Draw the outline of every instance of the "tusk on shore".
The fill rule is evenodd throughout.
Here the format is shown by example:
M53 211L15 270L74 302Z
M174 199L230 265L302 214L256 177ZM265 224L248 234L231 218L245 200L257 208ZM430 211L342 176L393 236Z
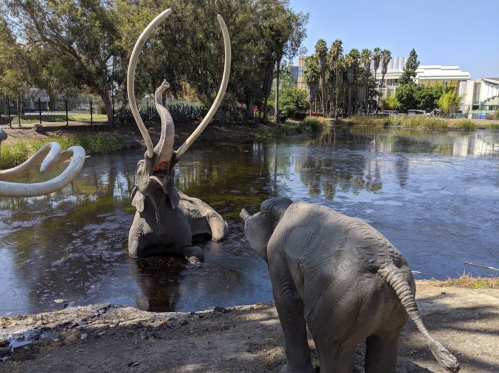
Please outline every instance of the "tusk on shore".
M231 52L230 37L225 23L222 16L219 13L217 16L222 32L224 40L224 45L225 59L223 76L220 89L212 106L203 120L193 133L191 135L179 148L173 155L170 167L171 169L175 165L204 130L211 120L219 107L225 94L230 73L231 61Z
M146 41L156 26L173 11L169 8L161 13L146 27L139 37L133 49L130 59L127 75L127 89L130 105L134 118L143 137L147 148L147 154L149 158L153 158L154 154L154 148L149 134L140 116L137 106L134 91L134 82L137 63L139 55Z
M14 168L0 171L0 196L7 197L31 197L45 195L49 194L61 189L70 183L79 173L83 166L85 158L85 150L79 146L74 146L69 148L60 154L61 147L58 143L52 142L45 145L36 153L32 157L22 164ZM58 176L53 179L44 182L27 184L11 182L8 181L24 174L36 167L40 162L42 158L45 158L41 164L40 169L41 173L48 172L71 157L72 158L67 168Z
M246 222L246 221L250 216L248 212L243 208L241 211L239 216L242 220Z

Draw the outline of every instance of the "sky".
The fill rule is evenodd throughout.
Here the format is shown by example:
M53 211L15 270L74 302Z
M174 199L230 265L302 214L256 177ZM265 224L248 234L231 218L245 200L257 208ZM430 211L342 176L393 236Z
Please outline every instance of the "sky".
M322 38L326 41L329 48L336 38L342 39L344 54L356 47L359 51L365 48L372 50L376 47L390 50L392 57L409 56L411 49L415 49L421 65L443 65L458 66L462 71L470 73L472 81L481 78L499 78L499 0L349 0L290 0L291 8L296 12L309 13L309 22L307 26L307 37L303 44L307 49L309 54L315 53L315 43ZM296 57L293 64L298 64Z

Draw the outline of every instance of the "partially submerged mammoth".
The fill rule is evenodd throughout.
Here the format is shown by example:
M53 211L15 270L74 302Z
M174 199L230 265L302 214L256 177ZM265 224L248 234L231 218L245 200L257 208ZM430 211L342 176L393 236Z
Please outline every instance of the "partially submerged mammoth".
M264 201L261 205L260 212L251 216L243 209L240 216L245 220L245 234L251 246L268 264L273 294L284 335L287 363L281 372L314 372L307 340L306 325L310 331L319 354L320 371L326 373L353 372L355 349L360 342L366 341L365 373L386 373L395 372L400 333L409 316L423 335L440 365L450 372L459 372L459 365L455 357L437 341L430 336L421 319L415 299L415 283L411 272L401 253L379 232L363 221L343 215L327 207L299 202L293 202L287 198L276 198Z
M129 234L129 255L134 258L143 257L165 252L178 253L188 257L203 259L203 252L198 246L192 246L192 238L197 235L210 235L215 242L224 239L228 233L227 223L215 210L199 199L189 197L176 189L174 185L174 166L197 138L212 119L221 102L227 87L230 68L231 55L229 34L222 17L217 15L222 30L225 48L225 60L223 77L220 89L212 106L199 126L177 151L173 150L175 130L172 117L163 103L163 94L169 87L169 83L165 81L155 92L155 106L161 118L161 135L158 144L153 148L152 142L139 114L134 96L134 83L135 71L139 54L148 37L156 26L171 13L171 9L167 9L155 18L141 34L132 52L128 70L128 94L133 115L144 139L147 149L143 159L138 162L136 176L136 186L132 193L132 204L137 210Z
M20 165L10 169L0 170L0 196L5 197L30 197L46 195L61 189L70 183L80 172L85 160L85 150L79 146L74 146L69 148L65 151L61 152L61 147L57 142L52 142L46 144L41 148L30 158L25 162ZM47 181L36 183L22 183L12 182L10 181L25 174L40 165L40 172L43 173L50 171L60 164L68 160L71 157L70 163L62 173L56 177ZM7 137L4 131L0 128L0 142Z

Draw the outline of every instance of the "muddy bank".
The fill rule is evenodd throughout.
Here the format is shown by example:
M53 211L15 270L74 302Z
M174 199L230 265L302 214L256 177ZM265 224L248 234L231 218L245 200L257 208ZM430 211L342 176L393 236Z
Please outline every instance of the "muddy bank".
M34 315L0 318L0 333L5 339L0 350L7 359L0 363L0 371L11 372L246 372L277 372L285 362L282 334L274 303L261 303L250 306L241 306L189 313L148 313L134 308L107 304L93 305ZM475 290L444 286L426 281L417 283L418 291L417 300L426 325L432 335L452 351L460 362L463 372L499 372L499 289L481 289ZM422 336L410 320L404 329L400 344L397 372L443 372L434 359ZM364 346L360 345L357 352L355 372L362 373ZM309 340L313 352L314 366L319 365L312 339ZM22 344L39 339L35 343Z

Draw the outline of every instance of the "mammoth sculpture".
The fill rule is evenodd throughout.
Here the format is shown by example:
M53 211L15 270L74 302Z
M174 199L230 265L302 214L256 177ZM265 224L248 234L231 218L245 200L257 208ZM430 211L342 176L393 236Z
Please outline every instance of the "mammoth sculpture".
M0 170L0 196L5 197L30 197L46 195L61 189L70 183L80 172L85 160L85 150L79 146L74 146L69 148L65 151L61 153L61 147L57 142L52 142L46 144L24 163L11 169ZM57 166L69 159L71 158L70 163L60 175L50 180L37 183L19 183L10 181L29 172L41 163L40 170L41 173L49 172ZM6 138L5 132L0 128L0 142Z
M382 373L395 372L400 333L409 316L424 336L439 364L452 373L460 370L456 358L437 341L430 336L421 319L415 299L415 282L406 262L399 251L379 232L363 221L343 215L327 207L300 202L293 202L285 197L265 200L261 205L260 212L251 216L243 209L240 215L245 222L245 234L251 246L268 264L273 294L284 335L287 361L281 372L315 372L312 366L306 331L307 325L317 347L321 373L353 372L356 345L366 340L365 371Z
M215 242L224 239L228 233L227 223L215 210L199 199L189 197L176 189L174 185L174 166L201 133L213 117L221 102L227 88L231 56L230 41L227 29L222 17L218 14L218 20L222 30L225 48L225 60L223 77L220 89L211 108L199 126L177 151L173 151L175 129L172 117L163 103L163 94L170 86L165 80L155 93L155 105L161 120L161 134L158 144L153 148L152 142L139 114L134 95L134 79L138 56L146 40L155 27L171 13L171 9L167 9L155 18L141 34L132 52L128 70L128 94L133 115L144 139L147 149L143 159L138 162L136 176L136 186L132 192L132 205L137 208L129 234L129 256L136 258L144 257L166 252L177 253L202 260L204 256L201 248L192 245L193 237L199 235L210 235Z

